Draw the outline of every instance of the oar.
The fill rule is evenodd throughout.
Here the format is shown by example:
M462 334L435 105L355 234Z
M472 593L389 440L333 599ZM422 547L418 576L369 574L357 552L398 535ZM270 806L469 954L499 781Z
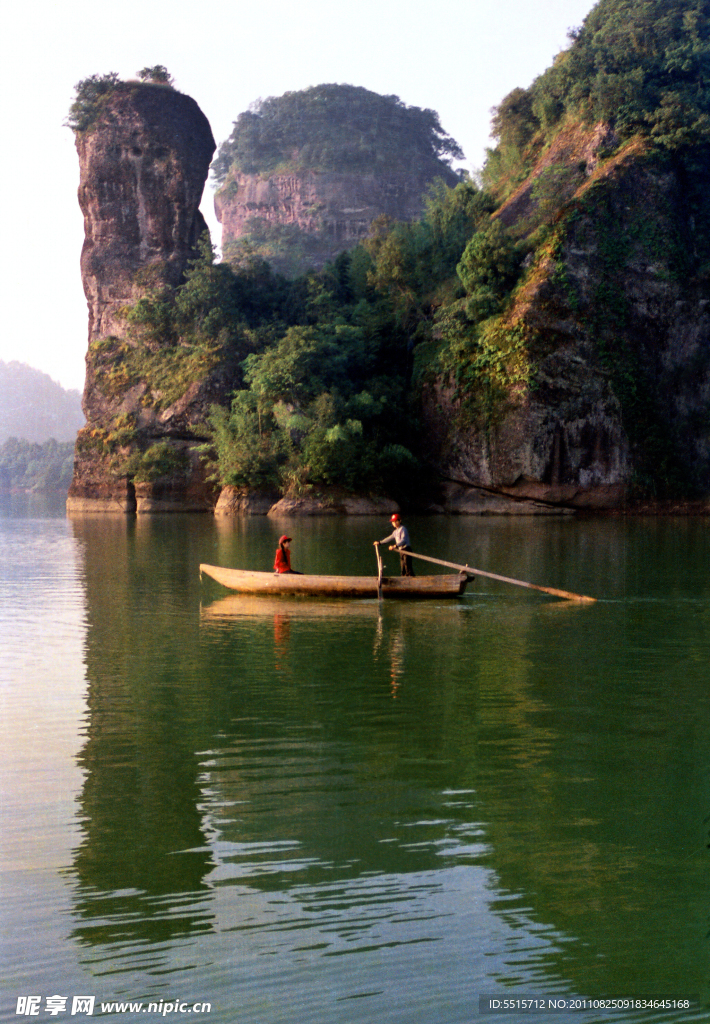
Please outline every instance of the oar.
M541 586L481 570L418 554L408 551L408 556L458 570L472 576L477 575L531 589L569 600L591 603L596 601L595 598L558 589Z
M383 567L383 562L378 544L376 542L375 548L378 566L378 581L377 585L378 593L378 599L382 601L382 589Z

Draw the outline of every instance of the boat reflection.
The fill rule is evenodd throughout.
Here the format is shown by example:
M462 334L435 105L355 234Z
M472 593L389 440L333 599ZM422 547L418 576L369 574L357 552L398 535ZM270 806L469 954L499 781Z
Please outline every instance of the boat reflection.
M433 606L411 605L393 607L373 600L353 601L303 600L279 597L273 598L245 595L229 595L201 608L200 615L203 628L251 618L263 622L273 619L275 666L280 672L288 668L292 625L294 621L325 620L337 621L370 620L374 626L373 646L373 659L376 664L385 663L392 697L397 697L405 669L406 643L403 621L431 618ZM451 605L447 605L446 612L451 612Z
M370 618L376 622L379 613L378 602L374 600L350 601L276 596L278 597L231 594L201 607L200 616L202 623L206 625L249 617L263 620L276 616L285 621L296 619L333 618Z

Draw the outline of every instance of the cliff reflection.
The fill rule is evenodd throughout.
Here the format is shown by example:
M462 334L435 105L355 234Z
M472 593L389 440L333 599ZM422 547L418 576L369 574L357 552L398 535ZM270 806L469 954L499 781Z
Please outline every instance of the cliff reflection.
M85 742L77 760L86 773L80 800L81 841L74 855L76 913L81 922L73 934L85 944L125 942L129 937L158 942L212 928L212 918L203 905L207 889L203 879L212 866L201 821L196 750L202 715L193 687L185 685L184 656L196 643L194 616L182 616L179 633L175 635L174 592L187 595L196 588L191 564L171 558L175 533L151 530L145 523L120 516L74 517L72 527L83 548L88 629L85 656L88 685Z

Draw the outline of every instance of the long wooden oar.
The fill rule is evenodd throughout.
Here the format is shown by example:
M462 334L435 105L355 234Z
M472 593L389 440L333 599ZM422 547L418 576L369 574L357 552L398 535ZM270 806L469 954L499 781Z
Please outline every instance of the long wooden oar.
M383 562L379 547L379 544L375 544L375 548L378 566L378 580L377 585L378 595L378 599L382 601L382 589L383 567Z
M569 600L591 603L597 601L595 598L558 589L541 586L481 570L418 554L408 551L408 556L458 570L473 576L477 575L531 589Z

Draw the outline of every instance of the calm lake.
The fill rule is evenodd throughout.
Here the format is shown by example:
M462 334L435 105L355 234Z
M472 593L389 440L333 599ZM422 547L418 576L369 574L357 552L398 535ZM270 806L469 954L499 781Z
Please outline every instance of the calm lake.
M597 596L596 604L574 605L493 581L478 580L461 599L426 602L235 599L198 572L199 562L269 570L279 533L291 533L293 567L312 573L376 573L372 541L391 532L386 519L214 520L207 516L66 518L61 505L4 496L0 505L0 626L3 738L2 1020L58 1021L108 1015L119 1021L204 1019L212 1024L468 1024L472 1021L706 1021L710 1004L710 519L414 518L407 520L415 551L523 580ZM545 999L535 1012L488 1013L486 999ZM631 1000L699 1000L687 1009L631 1007ZM576 1010L575 1001L621 1000L621 1008Z

